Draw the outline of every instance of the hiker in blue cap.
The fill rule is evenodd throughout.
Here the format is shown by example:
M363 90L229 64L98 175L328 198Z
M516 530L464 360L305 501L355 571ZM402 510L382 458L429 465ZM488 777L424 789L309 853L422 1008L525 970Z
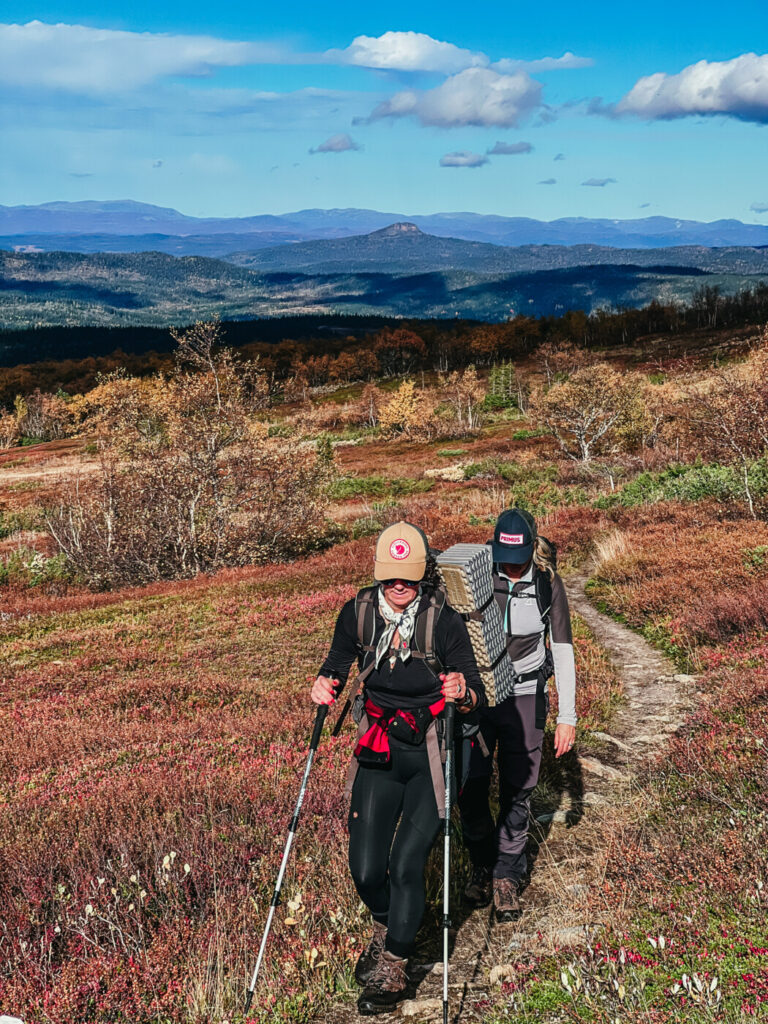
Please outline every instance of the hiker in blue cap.
M493 897L496 919L501 922L515 921L521 914L519 892L527 871L526 853L531 795L538 781L544 731L549 706L548 680L553 674L560 701L554 743L557 758L571 751L575 738L575 667L570 616L564 584L555 570L555 546L538 535L534 519L524 510L509 509L498 518L492 543L494 566L494 595L502 611L509 657L516 677L513 693L496 706L480 709L480 726L483 743L473 746L468 780L459 799L464 838L472 864L472 876L464 892L468 904L484 907ZM494 750L498 749L500 811L495 822L488 802Z

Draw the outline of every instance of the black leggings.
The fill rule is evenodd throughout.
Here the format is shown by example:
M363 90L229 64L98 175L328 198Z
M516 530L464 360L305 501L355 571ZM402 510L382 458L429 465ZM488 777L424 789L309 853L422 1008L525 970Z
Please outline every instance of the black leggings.
M387 924L386 948L396 956L407 957L411 954L423 914L425 903L424 873L427 857L441 826L425 743L415 747L391 739L391 761L384 767L359 766L353 787L349 818L349 865L358 893L376 921Z

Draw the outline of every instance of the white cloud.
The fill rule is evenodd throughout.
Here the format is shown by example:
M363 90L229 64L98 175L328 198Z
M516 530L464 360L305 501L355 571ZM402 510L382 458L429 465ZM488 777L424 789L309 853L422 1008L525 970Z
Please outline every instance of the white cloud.
M494 69L504 73L508 73L518 70L525 70L531 72L536 72L565 69L576 69L594 66L594 62L592 58L578 56L567 50L560 58L546 57L527 61L504 58L491 65Z
M718 62L699 61L672 75L661 72L641 78L626 96L615 105L603 106L597 104L593 110L611 115L634 115L648 119L669 119L693 115L728 115L745 120L768 123L768 54L747 53L728 61Z
M547 178L549 179L540 180L537 184L544 185L552 185L556 184L556 178Z
M370 116L369 121L415 115L424 125L443 127L467 126L471 125L482 126L515 127L520 120L541 105L541 86L522 71L511 75L502 75L485 68L470 68L446 79L441 85L427 91L406 90L396 94L378 105Z
M340 133L332 136L315 148L309 150L310 154L323 153L336 153L360 150L362 147L357 143L346 133Z
M273 48L256 44L223 40L212 37L129 32L64 24L44 24L38 20L22 25L0 24L0 83L31 88L52 88L85 95L127 92L150 83L160 77L173 75L202 76L210 74L214 67L238 66L278 58L278 52Z
M753 202L750 207L750 211L757 213L764 213L768 212L768 202Z
M488 155L510 155L527 154L533 151L533 147L529 142L507 143L497 141L493 147L487 150Z
M459 151L446 154L440 159L440 166L447 167L468 167L472 168L481 166L489 162L487 156L467 151Z
M611 178L590 178L581 183L582 186L600 187L604 187L609 184L617 182L617 179Z
M388 31L378 37L359 35L346 49L325 51L324 57L328 62L345 64L382 70L403 71L422 71L452 74L470 67L483 67L489 65L489 59L485 54L460 48L453 44L437 40L427 34L410 31Z

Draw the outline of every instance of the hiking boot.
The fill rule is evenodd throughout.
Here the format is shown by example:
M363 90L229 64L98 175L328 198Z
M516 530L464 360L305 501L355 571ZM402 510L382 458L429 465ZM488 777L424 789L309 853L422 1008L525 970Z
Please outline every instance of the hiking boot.
M493 896L496 920L500 923L509 923L519 919L522 912L519 899L519 889L518 884L514 879L502 878L493 878Z
M387 930L387 925L374 920L373 925L373 933L368 945L358 959L354 972L356 981L361 985L367 984L383 951Z
M492 895L492 882L490 869L483 867L473 866L470 879L464 890L465 901L470 905L478 908L486 906L490 903Z
M407 976L406 972L407 960L396 956L387 950L383 950L358 1000L358 1011L360 1015L374 1015L391 1011L405 996L407 983Z

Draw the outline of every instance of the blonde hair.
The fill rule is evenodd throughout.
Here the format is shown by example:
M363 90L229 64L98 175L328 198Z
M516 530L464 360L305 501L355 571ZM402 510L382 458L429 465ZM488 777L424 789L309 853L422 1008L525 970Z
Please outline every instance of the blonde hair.
M552 548L548 541L536 534L535 539L533 555L534 564L542 571L546 571L552 580L555 574L555 556Z

